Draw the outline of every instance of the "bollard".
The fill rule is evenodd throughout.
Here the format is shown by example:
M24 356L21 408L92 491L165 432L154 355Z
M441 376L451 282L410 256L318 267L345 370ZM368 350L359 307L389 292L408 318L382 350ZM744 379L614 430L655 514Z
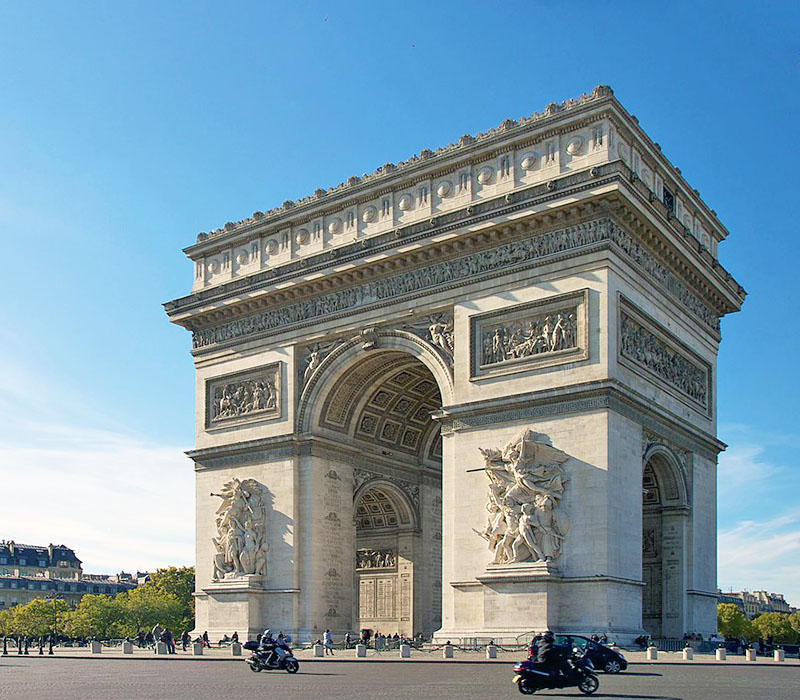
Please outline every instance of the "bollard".
M400 644L400 658L410 658L411 654L411 649L410 645L406 644Z
M5 635L4 634L3 641L3 649L2 656L6 656L8 655L7 644L7 639Z
M756 650L754 649L747 649L745 652L746 661L753 662L757 660L756 654Z
M360 644L356 644L356 657L359 658L365 658L366 656L366 645L364 644L358 643Z
M315 644L313 647L313 653L315 658L323 658L324 656L324 646L320 644Z
M683 649L683 660L688 661L693 660L693 648L688 646Z
M17 637L17 654L22 656L23 652L23 646L21 638Z
M497 659L497 647L493 644L489 644L486 648L486 659Z
M237 642L233 642L231 645L231 652L232 656L241 656L242 654L242 646L241 644Z
M647 660L658 660L658 651L657 647L653 646L649 646L647 649L646 656Z
M784 662L785 660L785 653L784 649L775 649L774 652L774 661L779 662Z
M100 642L96 640L92 640L90 643L90 654L99 654L102 652L102 648Z
M154 653L157 655L165 655L168 653L167 646L165 642L160 641L155 644Z
M54 642L53 635L49 635L49 646L48 655L54 655Z
M443 648L443 659L452 659L454 656L453 646L450 644L446 644Z
M199 656L203 655L203 646L202 642L197 641L193 643L193 648L192 652L194 656Z
M29 655L29 639L25 636L24 643L24 655Z
M44 655L43 648L43 640L40 636L39 640L38 649L38 655Z
M716 660L719 661L725 661L726 659L726 649L723 647L719 647L716 651Z
M133 645L131 641L127 640L125 640L122 645L122 653L127 655L128 654L133 654Z

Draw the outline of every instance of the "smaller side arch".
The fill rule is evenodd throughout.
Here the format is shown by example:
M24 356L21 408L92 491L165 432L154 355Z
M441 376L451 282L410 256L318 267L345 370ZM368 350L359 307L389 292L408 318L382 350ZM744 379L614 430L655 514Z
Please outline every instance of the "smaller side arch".
M408 529L413 530L419 530L419 515L410 497L396 484L386 479L376 477L366 481L355 490L353 498L354 508L356 508L364 495L371 491L379 491L386 495L391 502L398 514L399 520L398 527L402 530Z
M689 490L684 470L680 467L680 460L667 446L660 444L651 444L645 451L642 463L642 474L649 463L658 482L665 505L689 506Z

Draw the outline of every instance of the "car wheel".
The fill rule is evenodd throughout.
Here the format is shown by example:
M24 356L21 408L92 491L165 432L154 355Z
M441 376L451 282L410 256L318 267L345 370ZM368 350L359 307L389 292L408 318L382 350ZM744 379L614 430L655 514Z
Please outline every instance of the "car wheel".
M611 659L605 663L604 668L605 673L614 674L620 673L621 669L621 665L619 661Z

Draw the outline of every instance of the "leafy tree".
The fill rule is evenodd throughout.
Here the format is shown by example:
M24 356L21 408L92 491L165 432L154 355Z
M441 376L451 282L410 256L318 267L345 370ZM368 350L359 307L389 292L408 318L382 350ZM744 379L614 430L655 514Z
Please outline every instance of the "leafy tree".
M162 568L153 573L145 587L150 586L162 593L175 596L182 605L181 619L177 624L176 629L191 629L194 625L194 609L195 571L194 567L173 567Z
M120 629L124 620L124 609L117 597L87 594L83 596L75 609L67 616L66 625L67 633L76 637L95 637L99 639L107 639L120 634Z
M799 611L789 615L789 623L792 628L798 635L800 638L800 611Z
M122 633L126 636L134 636L139 630L146 631L154 627L157 623L170 628L177 637L185 608L179 599L171 593L165 593L150 585L146 584L137 588L117 596L123 615Z
M8 611L11 615L11 626L14 633L29 636L44 636L53 632L55 618L56 626L63 630L64 615L69 614L70 608L64 600L58 598L54 601L41 598L36 598L24 605L14 607Z
M740 608L734 604L718 604L717 609L717 626L720 634L727 638L734 638L738 639L744 637L750 640L756 639L758 636L751 623L746 618Z
M13 614L13 609L10 608L6 609L0 610L0 635L9 636L13 634L12 620Z
M784 613L769 612L761 614L753 619L752 623L758 633L758 636L765 639L771 634L775 643L795 643L798 637L798 633L793 629L789 615Z

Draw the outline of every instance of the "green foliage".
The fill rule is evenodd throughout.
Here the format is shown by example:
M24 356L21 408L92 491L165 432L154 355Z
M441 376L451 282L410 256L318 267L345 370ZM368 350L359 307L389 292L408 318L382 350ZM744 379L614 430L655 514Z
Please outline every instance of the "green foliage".
M747 620L739 607L734 604L718 604L717 609L717 625L719 633L726 638L734 638L739 639L744 637L750 641L757 639L758 635L751 622Z
M161 593L174 596L181 604L181 610L180 619L172 629L179 633L186 629L192 630L194 623L194 609L195 571L194 567L173 567L159 569L153 574L145 587L151 586Z
M0 635L5 636L10 636L13 632L12 624L13 614L13 609L6 609L0 610Z
M173 594L163 592L148 583L125 593L119 594L117 598L123 612L122 629L124 636L134 636L139 630L146 631L154 627L157 623L170 628L176 636L181 623L183 619L184 607L180 600Z
M765 639L771 634L775 643L785 643L792 644L796 642L798 638L798 634L792 625L791 616L785 613L770 612L761 614L752 620L752 624L757 631L759 637Z
M55 622L57 628L63 631L64 618L71 612L67 603L60 599L56 600L37 598L24 605L16 606L0 613L0 633L11 635L38 636L45 636L53 632Z
M797 633L800 639L800 611L799 611L789 615L789 623L793 630Z
M104 639L118 636L125 612L116 597L88 594L83 596L75 609L66 618L66 631L68 635L76 637Z

